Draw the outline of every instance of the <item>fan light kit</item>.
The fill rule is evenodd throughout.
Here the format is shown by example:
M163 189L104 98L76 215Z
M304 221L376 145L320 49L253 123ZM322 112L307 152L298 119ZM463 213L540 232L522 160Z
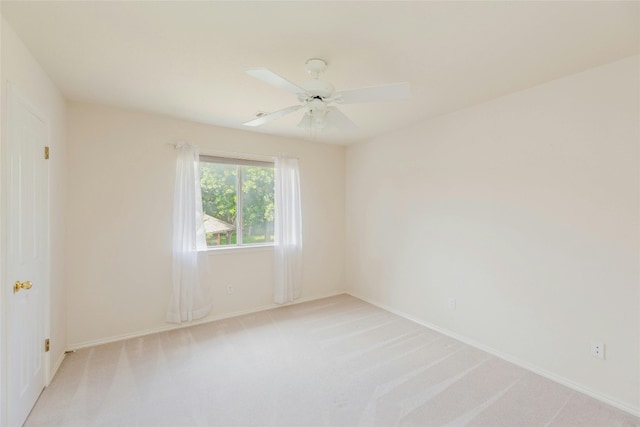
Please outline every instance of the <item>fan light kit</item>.
M306 70L312 78L298 86L266 68L257 68L245 70L249 75L279 88L283 89L296 95L300 104L291 106L271 113L258 112L255 119L245 122L245 126L257 127L299 110L304 109L304 115L297 126L311 130L323 130L327 124L344 131L356 130L357 126L335 106L329 104L333 103L342 104L401 100L410 97L410 86L407 82L374 87L340 91L336 92L332 84L319 78L328 66L324 59L313 58L306 61Z

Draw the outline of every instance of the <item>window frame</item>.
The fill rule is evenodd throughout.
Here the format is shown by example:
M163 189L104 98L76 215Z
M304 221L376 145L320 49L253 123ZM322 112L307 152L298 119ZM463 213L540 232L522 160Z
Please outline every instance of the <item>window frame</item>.
M247 248L274 247L275 241L260 243L243 243L243 206L244 200L242 191L244 176L242 172L242 166L251 166L268 167L274 169L275 174L275 160L259 160L212 155L199 154L199 163L205 163L224 164L236 166L236 227L236 243L216 246L207 246L206 251L235 250ZM275 182L274 184L274 196L275 194Z

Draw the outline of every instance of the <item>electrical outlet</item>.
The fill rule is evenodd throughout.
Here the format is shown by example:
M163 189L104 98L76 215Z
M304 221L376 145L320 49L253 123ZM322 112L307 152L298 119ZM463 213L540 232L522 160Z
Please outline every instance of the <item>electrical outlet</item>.
M227 294L231 295L232 293L233 295L234 290L234 286L232 285L228 285L227 288Z
M451 298L448 298L448 306L449 310L455 310L456 308L456 300L457 299L449 297Z
M591 345L591 355L594 357L604 360L605 358L605 347L604 343L600 342L592 342Z

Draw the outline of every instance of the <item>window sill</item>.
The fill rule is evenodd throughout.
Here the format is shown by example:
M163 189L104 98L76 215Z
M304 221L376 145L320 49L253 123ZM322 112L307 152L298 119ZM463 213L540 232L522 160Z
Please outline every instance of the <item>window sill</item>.
M245 253L248 252L263 251L272 250L276 244L270 243L266 244L258 244L237 246L235 245L215 247L210 247L205 250L198 251L206 253L211 256L218 254L225 254L241 252Z

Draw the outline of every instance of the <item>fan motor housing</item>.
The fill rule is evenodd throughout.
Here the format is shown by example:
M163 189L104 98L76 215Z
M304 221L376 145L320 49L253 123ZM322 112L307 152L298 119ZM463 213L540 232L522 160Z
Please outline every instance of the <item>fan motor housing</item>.
M302 86L306 91L311 98L315 97L319 97L323 99L328 98L332 95L334 91L334 87L329 83L325 81L316 79L312 79L303 83Z

